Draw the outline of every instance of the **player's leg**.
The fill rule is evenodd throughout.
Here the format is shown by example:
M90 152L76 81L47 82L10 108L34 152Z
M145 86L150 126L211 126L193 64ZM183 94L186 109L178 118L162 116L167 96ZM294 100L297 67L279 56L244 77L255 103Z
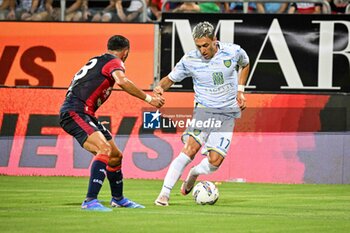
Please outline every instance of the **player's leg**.
M210 174L216 171L224 160L223 156L217 152L213 150L209 152L209 155L205 158L197 165L192 168L191 169L186 179L183 183L181 187L181 192L184 196L190 193L199 175L205 175Z
M122 161L122 157L123 159L122 153L118 148L113 140L112 139L107 142L111 145L112 150L108 164L106 170L107 177L109 181L110 185L111 192L112 198L110 203L112 207L116 207L137 208L144 208L144 206L130 200L123 195L123 184Z
M122 161L122 154L120 150L118 149L113 140L108 141L111 146L112 150L112 152L109 159L108 164L106 168L106 172L108 180L109 180L111 192L112 197L118 200L122 199L123 197L123 177L121 169Z
M200 150L201 144L194 137L188 136L187 140L181 152L171 163L164 179L163 185L160 193L158 197L155 201L155 205L167 206L171 191L174 186L178 180L181 176L186 166L192 161L196 154Z
M83 144L83 148L89 151L95 155L95 156L91 165L90 172L90 178L89 183L88 190L85 201L90 201L97 198L105 178L106 169L112 149L110 145L104 136L100 131L96 131L89 136Z
M207 175L212 173L217 170L224 160L231 142L232 136L232 132L228 132L213 132L209 134L207 141L204 146L202 153L207 155L200 163L192 168L191 169L187 177L183 183L181 187L181 192L184 196L190 193L199 175Z
M111 209L105 207L99 202L97 198L105 179L106 175L106 167L108 163L109 159L109 154L111 153L111 149L106 139L103 134L99 131L95 131L95 132L88 136L88 137L83 145L84 148L94 154L96 154L92 162L90 170L90 175L86 197L82 205L83 209L103 211L110 211Z
M79 113L73 112L66 112L59 115L61 119L60 123L63 129L77 140L83 148L95 155L91 165L90 172L90 176L87 194L82 206L83 209L105 211L109 211L110 209L105 207L97 201L97 197L99 193L105 178L105 172L106 168L112 149L107 140L98 127L98 120L86 114Z
M110 148L107 141L103 135L100 131L96 131L88 136L86 140L83 145L84 148L94 154L96 154L92 162L90 170L90 175L88 189L85 200L82 204L82 209L102 211L110 211L112 210L104 206L98 201L97 197L100 191L104 181L106 177L106 168L109 158L108 154L110 153Z

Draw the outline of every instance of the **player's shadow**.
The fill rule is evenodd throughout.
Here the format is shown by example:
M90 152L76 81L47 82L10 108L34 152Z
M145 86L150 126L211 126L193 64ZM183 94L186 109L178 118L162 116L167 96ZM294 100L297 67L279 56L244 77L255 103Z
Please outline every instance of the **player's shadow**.
M62 205L67 206L81 206L82 203L80 202L76 202L78 203L65 203Z
M76 203L72 202L70 203L65 203L62 205L67 206L81 206L82 202L74 202ZM107 201L99 200L100 203L104 205L109 205L109 201Z

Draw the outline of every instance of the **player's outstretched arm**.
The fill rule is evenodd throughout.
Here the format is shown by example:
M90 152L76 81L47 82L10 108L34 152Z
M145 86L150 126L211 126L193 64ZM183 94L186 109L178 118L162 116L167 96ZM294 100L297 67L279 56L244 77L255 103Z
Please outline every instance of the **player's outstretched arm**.
M160 96L162 95L164 91L168 90L174 83L174 82L167 76L163 78L153 90L153 91L156 96Z
M117 84L125 91L131 95L136 97L147 102L151 105L155 107L159 108L163 106L165 102L165 99L161 96L153 96L153 97L147 94L136 86L131 80L127 79L123 71L117 70L112 73L112 74Z

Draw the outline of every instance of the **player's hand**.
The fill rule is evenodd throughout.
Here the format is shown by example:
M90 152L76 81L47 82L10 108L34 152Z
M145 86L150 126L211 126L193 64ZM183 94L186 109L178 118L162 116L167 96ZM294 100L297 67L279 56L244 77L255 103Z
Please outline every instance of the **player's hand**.
M159 96L155 95L151 97L153 98L152 99L150 103L153 106L159 108L163 106L165 102L165 101L164 97L157 95Z
M163 88L159 86L156 86L153 91L154 95L157 96L162 96L164 92Z
M246 100L244 96L244 93L240 91L238 91L237 94L237 101L239 106L241 110L244 110L246 107Z

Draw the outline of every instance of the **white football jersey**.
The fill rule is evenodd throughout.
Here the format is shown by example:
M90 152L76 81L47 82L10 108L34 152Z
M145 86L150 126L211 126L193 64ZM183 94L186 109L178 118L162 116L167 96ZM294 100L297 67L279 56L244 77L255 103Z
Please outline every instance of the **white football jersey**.
M168 75L171 80L178 83L187 77L192 77L194 86L195 96L195 102L207 108L218 108L223 109L230 108L239 109L236 99L238 80L238 71L239 67L244 67L249 64L249 58L246 52L238 45L230 43L224 43L218 42L218 50L214 57L209 60L204 59L198 50L193 50L185 54L172 71Z

